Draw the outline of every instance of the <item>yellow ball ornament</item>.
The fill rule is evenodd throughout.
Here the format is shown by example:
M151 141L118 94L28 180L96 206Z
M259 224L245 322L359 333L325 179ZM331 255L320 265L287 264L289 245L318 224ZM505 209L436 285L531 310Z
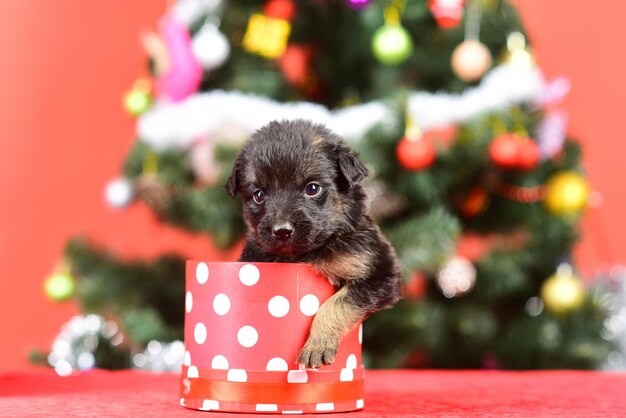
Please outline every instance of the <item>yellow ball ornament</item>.
M589 189L586 181L582 175L572 171L565 171L556 174L549 178L546 187L546 195L544 205L550 213L561 215L575 215L579 213L586 207L589 196Z
M541 287L540 294L546 308L550 312L557 315L565 314L580 308L584 302L586 292L580 280L573 274L571 266L567 265L560 265L555 274L548 278Z
M45 293L47 297L54 301L59 302L69 299L74 295L75 289L75 279L69 272L59 272L58 273L54 273L45 280L44 287Z

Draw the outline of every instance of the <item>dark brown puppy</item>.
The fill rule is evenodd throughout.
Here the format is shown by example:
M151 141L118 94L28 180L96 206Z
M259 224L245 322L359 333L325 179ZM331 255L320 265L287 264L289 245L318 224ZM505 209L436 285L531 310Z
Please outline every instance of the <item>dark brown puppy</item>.
M235 161L232 174L225 187L233 198L239 191L243 198L244 218L248 228L247 240L240 260L256 262L301 262L310 264L338 288L337 292L321 306L314 319L308 340L298 356L298 362L308 367L333 363L340 339L368 314L392 306L401 296L401 275L395 253L390 245L367 214L366 197L360 183L367 175L367 169L341 138L324 127L302 120L271 123L257 131L243 147Z

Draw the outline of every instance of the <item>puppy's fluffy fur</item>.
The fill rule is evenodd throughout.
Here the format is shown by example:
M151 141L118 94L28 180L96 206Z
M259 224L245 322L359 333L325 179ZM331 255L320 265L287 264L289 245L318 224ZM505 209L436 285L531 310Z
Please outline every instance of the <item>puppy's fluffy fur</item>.
M360 183L367 175L367 169L341 138L324 127L302 120L271 123L257 131L243 147L235 161L232 173L226 184L227 191L233 197L239 192L243 196L244 218L248 228L247 240L240 260L255 262L296 262L309 263L339 290L321 306L313 321L310 334L298 357L298 362L308 367L333 363L340 339L368 314L392 306L401 296L401 275L395 253L378 228L367 215L366 196Z

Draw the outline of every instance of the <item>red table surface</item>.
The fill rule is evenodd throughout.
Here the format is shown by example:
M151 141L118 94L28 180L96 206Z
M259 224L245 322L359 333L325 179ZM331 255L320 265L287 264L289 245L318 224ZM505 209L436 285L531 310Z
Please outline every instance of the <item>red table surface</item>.
M626 374L576 371L540 371L518 372L496 371L439 371L371 370L366 373L365 410L358 412L338 414L340 418L355 417L437 416L455 417L484 416L511 417L593 417L626 416ZM178 389L179 377L174 373L156 374L131 370L114 372L98 370L84 372L68 377L58 377L50 370L38 370L33 372L0 373L0 417L14 416L113 417L135 417L220 416L230 415L240 417L246 415L189 410L179 405Z

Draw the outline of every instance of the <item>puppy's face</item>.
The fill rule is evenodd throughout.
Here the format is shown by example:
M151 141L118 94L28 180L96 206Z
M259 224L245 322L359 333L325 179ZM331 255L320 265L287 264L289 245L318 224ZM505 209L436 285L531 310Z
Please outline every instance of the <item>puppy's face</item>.
M266 252L286 256L297 256L311 251L319 247L335 232L348 222L355 212L356 206L363 203L353 201L351 191L367 174L367 170L340 138L322 126L299 120L290 122L273 122L256 132L249 142L245 144L235 162L232 174L226 186L227 190L233 198L238 191L243 196L245 221L257 242Z

